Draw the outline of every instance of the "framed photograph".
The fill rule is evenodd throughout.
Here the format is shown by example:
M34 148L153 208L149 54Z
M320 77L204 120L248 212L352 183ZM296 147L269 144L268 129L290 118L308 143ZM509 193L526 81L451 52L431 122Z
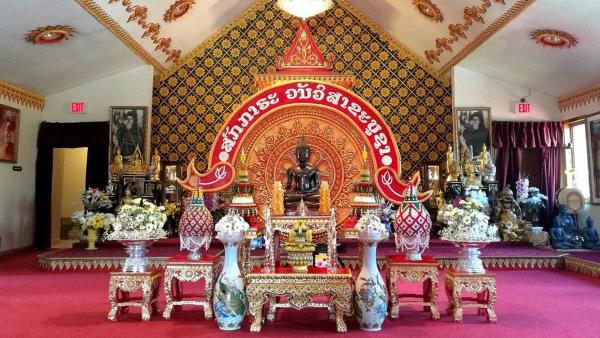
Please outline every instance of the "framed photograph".
M19 116L20 111L18 109L2 105L0 105L0 161L4 162L17 163L18 148Z
M482 148L484 144L491 153L491 109L488 107L456 107L454 115L454 131L455 129L454 138L455 136L454 145L457 152L457 159L462 159L462 155L466 149L471 151L474 159L479 159Z
M600 203L600 114L598 114L587 118L586 122L588 159L590 190L590 202L595 203Z
M132 162L135 150L138 146L146 163L148 161L147 157L149 153L148 147L149 143L146 139L147 131L147 107L110 107L110 114L111 120L110 129L110 137L109 162L112 162L118 147L123 157L123 163L128 164Z

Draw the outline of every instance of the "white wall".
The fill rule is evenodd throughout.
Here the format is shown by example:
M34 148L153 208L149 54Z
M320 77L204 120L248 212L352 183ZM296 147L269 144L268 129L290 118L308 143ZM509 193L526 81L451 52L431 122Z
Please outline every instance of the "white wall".
M35 176L35 164L37 153L36 141L40 123L42 119L42 112L4 99L0 96L0 104L16 108L20 110L17 163L10 163L0 162L0 235L1 239L0 251L4 251L33 245L34 212ZM11 169L16 165L22 167L22 171L18 172Z
M512 83L508 82L458 66L454 66L452 72L452 81L454 107L491 107L492 119L500 121L538 121L555 120L559 119L559 112L557 104L557 98L531 90L531 96L526 99L532 105L532 113L526 114L515 114L515 106L520 98L528 94L528 88Z
M46 98L43 120L50 122L79 122L108 121L110 106L148 106L150 111L152 102L153 66L146 65L92 82L51 95ZM86 114L69 114L71 102L79 102L84 101Z

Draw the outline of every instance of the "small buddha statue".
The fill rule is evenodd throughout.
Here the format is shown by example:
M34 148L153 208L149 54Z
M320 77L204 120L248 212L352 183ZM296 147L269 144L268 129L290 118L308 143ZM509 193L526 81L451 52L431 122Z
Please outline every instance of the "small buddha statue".
M463 153L463 168L465 175L465 187L476 186L481 186L481 180L477 177L475 168L470 151L466 150Z
M509 186L505 186L503 190L498 193L494 206L493 219L497 221L503 239L510 241L523 239L525 234L524 223L522 220L521 208L514 198L514 195Z
M480 170L483 181L490 182L495 181L496 171L496 167L494 164L490 154L487 149L486 145L484 143L480 155Z
M124 195L121 200L121 205L130 204L131 204L132 200L133 200L132 197L131 188L128 186L124 191Z
M150 173L152 177L152 179L156 180L160 180L161 164L161 159L157 149L155 149L151 161L150 169Z
M119 147L116 148L116 153L114 157L113 163L111 166L110 171L111 175L113 178L117 178L122 174L124 169L123 162L123 157L122 155Z
M308 163L311 153L311 147L302 137L295 150L297 165L287 169L286 174L286 182L284 198L284 203L286 210L295 210L302 199L309 209L316 209L319 205L320 173L318 169Z
M141 173L145 174L146 170L143 164L143 158L141 154L141 150L137 146L136 149L134 153L132 163L128 168L127 172L132 173Z
M583 243L583 248L591 250L600 250L600 238L597 229L595 228L593 219L589 215L586 221L586 226L583 231L584 242Z
M554 218L553 225L550 235L551 237L551 246L556 249L571 249L576 247L576 246L573 240L573 233L568 230L575 227L573 219L568 213L566 205L561 204L559 207L559 214Z
M456 181L459 179L460 171L460 167L458 163L455 158L454 151L453 153L452 145L449 144L446 153L446 163L447 181Z

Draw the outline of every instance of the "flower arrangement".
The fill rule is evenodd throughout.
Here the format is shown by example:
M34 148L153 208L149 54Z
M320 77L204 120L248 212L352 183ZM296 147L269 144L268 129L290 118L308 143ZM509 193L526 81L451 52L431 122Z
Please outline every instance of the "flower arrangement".
M521 207L525 217L525 219L531 222L536 226L538 225L539 221L539 210L545 208L547 204L548 200L547 196L543 195L537 187L529 187L527 197L522 199L518 200L518 202Z
M387 231L385 224L381 221L381 217L378 213L372 212L365 212L361 217L354 227L357 230L361 231L376 232L380 232L384 233Z
M172 202L167 202L164 207L165 209L165 213L167 217L171 217L176 215L179 211L179 208L177 204Z
M106 240L149 240L166 238L166 231L162 228L167 219L165 208L161 206L157 206L150 202L138 198L133 200L129 204L124 204L117 208L117 214L113 226L113 231L105 235Z
M520 179L516 181L516 201L520 203L528 197L529 183L529 182L528 178L524 177L525 178L518 178Z
M80 224L83 231L87 230L88 228L93 229L103 229L109 231L115 219L114 215L107 213L101 213L86 211L77 211L72 215L72 219L74 223Z
M231 211L224 216L216 223L215 230L220 233L245 232L249 230L249 224L244 220L242 216L235 212Z
M486 242L499 241L497 226L489 223L489 217L482 212L482 205L474 200L468 199L466 200L458 200L451 204L446 205L439 210L438 215L438 221L447 225L440 233L441 239L456 242Z
M113 203L105 192L97 188L92 188L90 187L83 193L81 198L85 211L89 211L93 212L100 211L107 211L113 207Z

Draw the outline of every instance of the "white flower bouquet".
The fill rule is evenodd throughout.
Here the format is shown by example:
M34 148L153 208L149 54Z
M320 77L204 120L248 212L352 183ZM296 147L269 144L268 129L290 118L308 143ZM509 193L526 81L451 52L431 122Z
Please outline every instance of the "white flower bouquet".
M83 232L89 228L94 229L103 229L109 231L115 219L114 215L107 213L102 213L86 211L77 211L71 217L74 222L80 225Z
M127 204L124 204L117 208L117 214L113 226L113 231L104 236L108 240L154 240L167 237L163 226L167 219L165 208L161 206L157 206L150 202L137 198Z
M101 211L99 210L108 211L113 206L113 202L109 198L107 194L101 190L97 188L92 188L90 187L83 193L81 198L85 211Z
M372 212L365 212L361 217L354 227L357 231L380 232L384 233L387 231L385 224L381 221L381 217L378 213Z
M249 231L249 224L244 220L242 216L235 212L229 212L219 220L215 226L215 230L219 233L244 232Z
M475 200L460 200L455 203L446 205L438 212L438 221L447 225L440 233L441 239L454 242L488 242L499 241L497 226L489 223L489 217L481 211L483 206Z

